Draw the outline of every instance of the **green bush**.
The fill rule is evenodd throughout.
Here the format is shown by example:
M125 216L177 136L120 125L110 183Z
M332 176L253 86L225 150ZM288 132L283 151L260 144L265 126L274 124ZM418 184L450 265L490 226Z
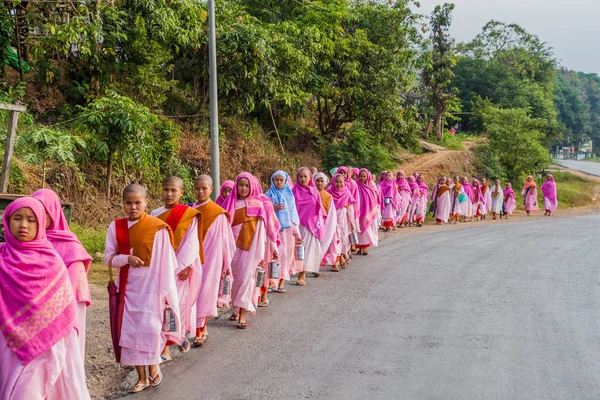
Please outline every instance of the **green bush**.
M478 173L478 175L487 176L491 178L498 178L502 180L506 177L506 172L500 161L497 153L492 150L489 144L485 144L475 148L474 150L473 165Z
M81 242L88 253L93 257L95 261L100 261L102 257L96 257L96 253L103 253L105 248L106 228L100 229L86 228L74 223L70 225L71 230L76 234L78 238Z
M343 141L329 144L324 148L323 165L327 170L342 165L350 165L362 168L367 168L371 171L381 171L394 168L394 164L389 150L385 147L377 143L374 139L361 124L354 124L349 130L348 135Z

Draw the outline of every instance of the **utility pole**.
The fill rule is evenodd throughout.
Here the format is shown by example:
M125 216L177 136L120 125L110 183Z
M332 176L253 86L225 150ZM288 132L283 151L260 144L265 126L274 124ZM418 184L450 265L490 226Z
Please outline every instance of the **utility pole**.
M209 61L210 95L210 130L211 152L211 175L213 182L214 190L212 196L214 201L219 194L220 190L220 169L219 140L218 117L218 101L217 78L216 40L215 13L215 4L214 0L208 0L209 37Z

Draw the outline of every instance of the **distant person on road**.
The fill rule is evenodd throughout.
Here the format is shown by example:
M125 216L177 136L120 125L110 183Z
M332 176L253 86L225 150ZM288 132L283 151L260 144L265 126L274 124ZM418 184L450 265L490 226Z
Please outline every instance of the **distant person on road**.
M494 186L489 190L490 194L491 202L491 206L490 210L492 213L493 218L495 221L498 217L503 218L502 212L504 195L503 194L503 190L500 184L500 180L496 177Z
M393 178L392 172L384 171L380 175L378 182L381 195L380 198L380 205L382 216L382 220L385 231L395 230L401 201L395 180Z
M77 327L77 303L65 263L46 236L46 211L39 201L30 197L16 199L6 209L2 217L5 230L5 243L0 244L0 376L0 398L4 400L39 399L90 399L87 386Z
M461 211L462 221L467 223L467 220L472 221L474 213L473 206L473 199L474 197L473 188L466 176L463 176L461 182L464 192L468 199L469 200L465 201Z
M485 203L485 199L482 193L480 184L477 179L473 179L472 184L473 195L472 199L473 215L477 221L484 218Z
M69 278L73 286L77 304L78 326L77 326L82 358L85 354L86 318L86 309L91 303L91 294L88 282L88 272L92 259L74 233L70 231L68 223L63 211L61 202L58 196L54 191L47 189L39 189L32 196L41 202L46 211L47 222L46 223L46 234L49 241L57 251L65 263L67 267Z
M290 280L291 274L295 274L302 271L295 271L295 262L294 247L302 243L299 228L299 218L295 202L290 183L289 175L283 171L276 171L271 177L271 185L269 190L265 193L272 201L275 213L280 225L280 233L279 231L280 243L278 249L280 264L280 277L274 290L278 293L287 293L285 282Z
M234 186L234 182L229 180L226 180L222 185L220 189L220 193L215 202L217 205L222 206L225 201L232 191ZM211 181L212 183L212 178Z
M505 188L503 192L504 199L503 206L503 211L504 217L506 220L510 214L511 216L517 206L516 201L516 196L511 183L507 183Z
M524 204L527 215L530 215L531 212L535 212L539 211L537 196L538 195L537 190L537 186L532 176L528 176L524 185L523 189L521 193L524 198Z
M265 206L262 198L263 194L257 179L248 172L242 172L236 179L233 191L223 205L229 216L236 244L236 249L231 265L233 277L231 296L234 309L230 320L238 322L238 328L245 329L249 326L246 318L247 310L255 315L259 294L262 295L261 289L257 287L256 277L258 268L267 269L265 257L267 251L271 252L273 260L278 258L277 245L279 231L278 226L272 223L269 213L273 211ZM268 302L259 305L264 307L268 306ZM269 278L265 275L265 280Z
M367 255L369 247L378 245L378 229L377 222L380 212L377 187L373 181L371 173L364 168L359 171L358 190L360 201L360 211L358 220L359 234L358 244L356 246L359 255Z
M447 184L448 180L445 176L439 178L434 201L436 202L435 213L436 220L436 224L440 225L443 224L448 223L451 209L451 200L450 189Z
M196 202L191 205L202 213L202 235L204 258L201 289L196 302L196 329L194 341L194 346L202 346L208 338L207 322L209 318L218 316L217 305L229 306L231 294L223 294L223 282L227 280L230 288L232 284L231 264L235 251L235 241L229 219L229 214L221 207L209 198L214 190L212 178L207 175L201 175L194 180L194 191Z
M546 177L546 181L542 184L541 188L543 193L544 199L545 216L551 216L556 210L558 205L556 184L554 178L552 174L548 174Z
M483 219L486 219L487 215L487 214L491 212L492 201L492 197L490 189L488 185L487 184L487 180L485 177L481 178L481 191L484 198L484 201L482 209L482 213Z
M130 184L123 190L123 207L128 217L116 220L110 224L107 234L104 261L110 268L119 268L119 279L117 283L120 292L125 293L125 303L120 335L121 364L135 366L138 374L138 381L129 391L133 394L150 387L158 387L162 382L163 376L159 366L161 355L167 341L167 333L173 341L183 343L183 335L179 335L177 324L180 315L175 274L178 263L173 247L173 237L169 225L157 218L146 214L147 200L146 188L137 184ZM173 325L169 320L165 320L165 314L175 316ZM173 312L164 313L168 306ZM148 376L145 372L148 365ZM154 297L147 294L154 293Z
M354 205L356 202L345 185L345 180L341 174L335 174L333 177L333 184L329 187L328 191L332 196L333 201L337 214L337 237L339 241L339 255L340 257L339 264L344 270L350 261L351 255L351 246L352 244L350 235L357 230L354 224Z
M404 227L408 222L410 208L411 198L411 190L404 172L405 171L399 170L396 176L396 183L400 197L399 212L398 222L399 226Z
M451 192L452 190L451 199L451 208L450 206L451 223L457 224L463 213L462 209L463 210L466 206L466 200L468 200L463 188L462 184L460 182L460 176L455 176L454 182L451 186Z
M295 199L300 221L299 229L303 243L305 256L302 262L302 270L298 275L296 285L303 286L306 284L306 273L312 273L315 277L319 277L319 271L322 254L322 241L325 236L325 220L327 214L323 206L320 194L314 183L312 175L308 168L302 167L297 171L295 184L292 190Z

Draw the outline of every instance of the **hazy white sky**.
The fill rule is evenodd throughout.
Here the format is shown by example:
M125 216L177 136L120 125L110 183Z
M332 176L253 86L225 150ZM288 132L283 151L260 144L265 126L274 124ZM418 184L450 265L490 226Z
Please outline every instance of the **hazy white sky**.
M600 73L600 0L456 0L452 1L428 0L421 0L421 7L418 12L428 15L432 12L434 7L445 2L453 2L456 7L454 12L451 33L459 41L470 41L489 20L493 19L507 23L517 23L528 31L537 35L553 49L555 56L564 67L578 71Z

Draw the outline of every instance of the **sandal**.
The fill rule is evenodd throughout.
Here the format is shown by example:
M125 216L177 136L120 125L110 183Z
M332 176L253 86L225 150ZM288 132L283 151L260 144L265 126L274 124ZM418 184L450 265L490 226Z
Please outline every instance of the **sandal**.
M258 307L268 307L269 303L269 300L268 299L264 301L261 301L258 305Z
M233 314L229 317L229 321L237 321L238 319L238 317L235 313Z
M247 322L238 322L238 328L241 329L247 329L249 326Z
M281 288L277 288L276 291L278 293L285 293L287 292L287 288L285 287L279 287Z
M150 377L150 385L152 388L156 388L157 387L161 384L163 380L163 376L160 370L160 368L153 377ZM157 380L159 375L160 375L160 378L157 383Z
M193 343L193 347L195 348L200 347L204 344L205 340L205 337L203 336L199 336L201 337L195 337Z
M277 288L274 286L270 286L268 289L268 293L271 293L276 292Z
M160 355L161 360L159 364L164 364L169 362L173 360L171 357L167 358L167 357L161 355L161 357Z
M189 352L190 348L191 348L190 344L187 339L184 339L184 341L182 345L180 346L178 346L180 352L185 354L185 353Z
M339 272L340 270L340 269L337 265L333 265L331 271L334 272Z
M144 390L149 387L150 387L150 385L147 380L146 383L139 383L139 382L133 387L128 390L128 393L138 393Z
M311 273L313 274L313 278L314 276L315 278L320 276L320 273L316 272Z

